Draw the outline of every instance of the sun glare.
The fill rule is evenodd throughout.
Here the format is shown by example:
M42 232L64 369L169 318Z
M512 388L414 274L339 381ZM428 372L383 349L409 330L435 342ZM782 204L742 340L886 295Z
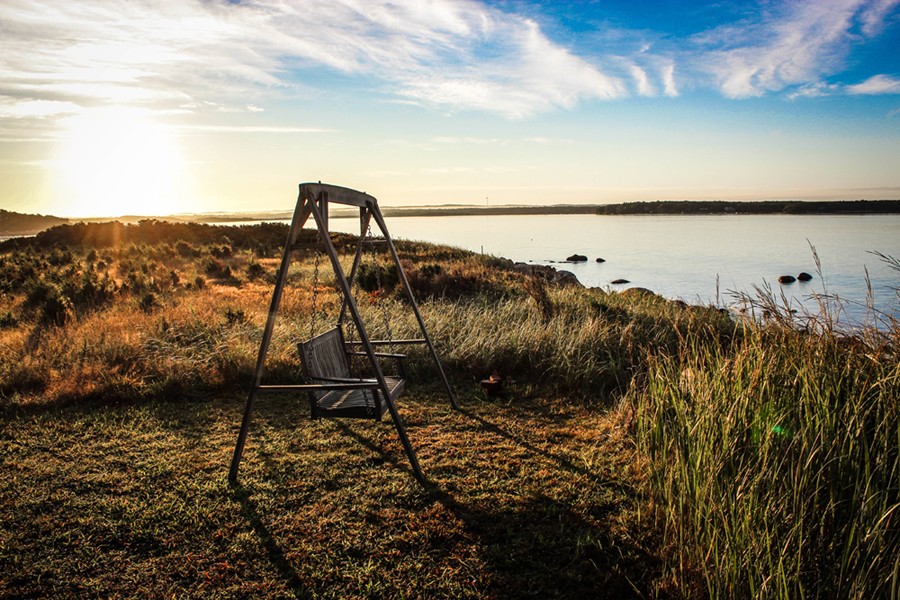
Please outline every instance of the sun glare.
M64 200L60 212L66 216L85 217L115 217L125 215L166 215L181 211L184 206L180 203L183 184L182 162L176 137L172 129L133 112L120 110L103 110L80 115L72 119L61 143L59 161L62 188L58 192Z

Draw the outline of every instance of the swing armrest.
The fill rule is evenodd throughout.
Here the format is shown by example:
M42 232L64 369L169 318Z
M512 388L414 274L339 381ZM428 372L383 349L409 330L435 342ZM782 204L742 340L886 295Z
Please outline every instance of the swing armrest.
M378 382L374 379L352 378L324 377L315 377L314 380L319 381L340 384L340 383L355 384L364 389L368 389L366 386L373 388L373 389L378 387Z
M402 360L408 356L406 354L392 353L383 353L375 352L373 356L380 358L389 358L393 359ZM353 356L367 356L366 352L351 351L346 354Z

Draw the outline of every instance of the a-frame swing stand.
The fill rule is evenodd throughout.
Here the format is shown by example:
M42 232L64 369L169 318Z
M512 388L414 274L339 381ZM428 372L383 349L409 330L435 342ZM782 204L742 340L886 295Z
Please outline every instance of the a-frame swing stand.
M299 194L278 274L257 360L252 386L249 392L229 474L229 482L236 482L240 462L249 430L255 398L262 393L310 394L313 415L362 416L333 408L335 397L341 402L365 397L369 403L375 402L374 408L360 408L366 415L379 419L385 409L389 412L417 480L424 483L425 479L394 402L405 386L404 382L385 377L374 348L382 342L369 338L352 293L352 284L358 270L367 232L373 219L380 230L397 270L398 278L420 328L421 339L392 341L399 344L421 343L427 346L442 380L452 407L457 408L456 400L424 323L375 197L351 189L319 183L304 183L299 186ZM359 336L360 354L369 360L370 377L353 379L346 377L318 377L301 385L262 384L265 363L290 265L296 251L309 248L309 244L299 244L300 233L310 216L314 218L320 247L330 260L344 303L341 313L348 312ZM328 221L330 203L359 207L360 236L349 277L345 275L329 232ZM333 347L324 352L314 347L304 349L304 344L299 344L306 360L314 360L317 355L333 355L337 352ZM344 352L342 336L333 336L340 344L340 351ZM309 380L310 366L303 362Z

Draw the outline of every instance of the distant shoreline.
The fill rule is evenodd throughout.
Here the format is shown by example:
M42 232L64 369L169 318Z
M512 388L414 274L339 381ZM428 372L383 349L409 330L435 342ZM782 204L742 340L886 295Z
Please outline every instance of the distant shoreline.
M430 207L398 207L382 206L382 213L389 218L417 217L533 215L745 215L781 214L786 215L835 215L900 214L900 200L854 200L850 201L753 201L743 202L721 201L660 201L594 205L500 206L447 205ZM162 217L125 216L102 218L63 218L52 216L23 214L0 210L0 236L33 235L56 225L80 223L118 221L125 223L136 223L143 220L221 224L240 222L266 222L289 220L293 213L276 211L208 214L184 214ZM356 210L334 210L332 217L356 217Z
M420 208L382 207L383 215L394 217L447 216L588 214L605 215L717 215L740 214L799 214L803 215L874 214L900 214L900 200L856 200L852 201L766 201L744 202L710 201L664 201L595 205L510 206L483 207L475 206Z

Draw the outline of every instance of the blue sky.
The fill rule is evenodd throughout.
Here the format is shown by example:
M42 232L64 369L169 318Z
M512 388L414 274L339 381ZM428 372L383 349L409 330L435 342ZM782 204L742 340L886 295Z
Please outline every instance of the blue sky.
M112 0L4 0L0 5L0 208L72 216L287 209L300 181L319 180L365 189L386 205L459 203L524 204L593 203L665 199L900 198L900 0L848 0L733 2L620 1L534 2L519 0L320 1Z

